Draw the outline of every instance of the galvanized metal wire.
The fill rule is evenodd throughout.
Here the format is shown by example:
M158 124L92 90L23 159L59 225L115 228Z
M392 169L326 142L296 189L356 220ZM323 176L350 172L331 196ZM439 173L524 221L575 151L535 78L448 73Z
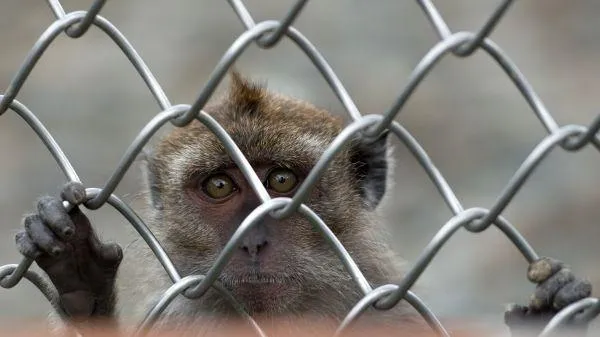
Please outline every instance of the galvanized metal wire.
M388 310L404 300L411 304L440 336L450 335L425 303L410 290L447 241L461 228L473 233L482 232L492 225L500 229L530 263L539 257L525 239L501 214L546 155L558 146L567 151L577 151L589 144L600 150L600 114L588 127L580 125L558 125L524 76L503 50L488 37L514 1L503 0L477 32L452 32L432 2L427 0L417 1L440 39L421 60L412 73L407 84L387 111L381 114L363 116L332 68L314 45L292 25L309 1L297 0L281 20L270 20L256 23L242 0L228 0L245 29L224 54L192 104L173 106L153 74L127 39L113 24L99 14L107 1L95 0L88 11L66 12L59 0L47 0L56 19L43 33L33 46L0 99L0 116L10 109L22 117L47 148L68 180L80 182L78 175L57 142L34 114L16 98L21 88L39 60L57 36L63 33L72 38L79 38L94 26L106 33L124 53L150 90L161 111L145 125L123 155L116 168L103 187L86 189L87 200L84 204L89 210L97 209L108 203L125 217L148 245L165 270L173 284L139 324L137 335L147 331L176 297L199 298L211 287L219 291L251 324L261 337L264 333L236 300L217 280L237 244L247 231L267 214L281 218L297 212L308 219L329 244L364 296L348 313L335 334L343 332L369 308ZM465 59L479 49L484 50L504 71L523 96L547 132L507 183L495 202L487 208L464 208L450 186L417 140L395 119L421 82L447 53ZM319 216L303 203L311 189L336 155L354 135L361 131L374 136L385 130L391 131L409 150L425 171L454 215L435 235L400 283L383 285L373 289L348 252ZM353 120L331 143L292 198L271 198L246 158L224 129L202 109L235 60L253 43L264 49L274 48L283 38L289 38L302 50L322 75ZM216 135L262 202L239 226L206 275L190 275L182 277L160 243L136 213L113 193L138 154L156 132L167 122L182 128L195 118ZM20 263L0 266L0 287L12 288L25 278L31 281L59 311L57 290L40 275L29 269L34 261L24 257ZM570 305L557 314L539 336L547 336L565 322L575 317L588 322L600 313L600 299L587 298ZM65 201L66 208L73 207Z

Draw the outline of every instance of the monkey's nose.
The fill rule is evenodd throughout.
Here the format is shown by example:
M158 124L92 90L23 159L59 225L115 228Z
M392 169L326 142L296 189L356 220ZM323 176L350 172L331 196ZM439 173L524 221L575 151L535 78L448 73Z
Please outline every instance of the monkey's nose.
M260 241L244 240L244 241L241 247L250 257L254 259L254 258L258 257L259 253L264 250L264 248L268 243L268 241L264 240Z
M248 232L244 238L241 243L240 248L252 258L257 258L260 253L264 251L268 243L267 233L264 226L259 225Z

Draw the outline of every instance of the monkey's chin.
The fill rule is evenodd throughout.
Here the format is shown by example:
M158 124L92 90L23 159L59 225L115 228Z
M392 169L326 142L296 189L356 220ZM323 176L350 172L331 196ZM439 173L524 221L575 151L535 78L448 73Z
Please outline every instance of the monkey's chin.
M248 274L229 275L222 277L221 281L225 287L229 289L237 300L241 303L250 314L275 314L286 311L291 304L298 298L301 290L298 283L294 282L294 278L287 275L256 273L250 273Z

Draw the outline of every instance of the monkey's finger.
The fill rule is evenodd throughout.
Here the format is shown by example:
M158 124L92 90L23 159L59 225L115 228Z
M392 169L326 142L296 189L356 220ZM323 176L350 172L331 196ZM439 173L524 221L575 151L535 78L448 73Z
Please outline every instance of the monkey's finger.
M59 241L52 231L45 225L39 215L32 215L25 218L24 223L25 230L34 243L38 248L52 256L57 257L65 251L65 245Z
M87 239L87 237L92 230L89 220L77 205L84 203L87 199L85 188L80 182L70 182L65 184L61 192L61 198L73 205L75 205L69 212L70 217L76 228L79 239Z
M70 217L63 206L61 200L57 198L47 196L39 199L37 207L40 217L55 234L62 239L67 239L73 236L75 232L75 227Z
M546 280L564 267L564 263L558 260L547 257L542 257L529 265L528 269L527 276L530 281L534 283L540 283Z
M510 328L512 336L536 336L547 322L551 319L552 315L551 313L543 312L535 312L525 306L515 304L511 304L507 308L504 314L504 318L505 324Z
M545 310L552 309L554 298L557 292L567 284L575 279L573 273L568 268L563 268L546 280L538 285L530 301L530 307L535 310Z
M527 313L528 309L526 306L519 305L515 304L510 304L505 311L504 315L504 319L505 323L509 326L518 326L523 323Z
M77 182L70 182L65 184L61 192L61 197L65 200L74 205L78 205L86 201L86 196L85 187L81 183Z
M577 279L567 284L558 291L554 297L553 306L556 310L560 310L568 305L573 303L582 299L590 296L592 291L592 285L587 281Z
M27 233L26 231L22 231L16 234L15 239L18 251L24 256L35 260L38 256L42 254L42 253L34 243Z
M113 243L102 243L95 234L96 233L91 233L88 239L92 253L100 260L98 261L101 265L108 266L115 265L119 264L123 257L122 249L119 244Z

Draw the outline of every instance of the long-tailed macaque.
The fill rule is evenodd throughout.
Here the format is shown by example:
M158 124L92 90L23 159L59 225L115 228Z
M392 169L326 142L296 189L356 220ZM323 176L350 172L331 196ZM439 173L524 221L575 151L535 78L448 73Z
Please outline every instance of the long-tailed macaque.
M149 224L182 275L205 274L243 219L261 203L218 139L201 123L195 121L184 128L175 128L146 153L144 164L149 210L146 216ZM249 232L218 279L245 308L260 323L282 317L302 319L313 317L338 323L363 296L330 247L305 218L296 213L281 220L267 217ZM220 123L244 154L272 197L291 197L330 143L344 127L342 120L306 102L274 93L233 73L227 94L203 109ZM25 218L23 231L16 238L21 253L34 259L57 288L67 320L78 322L96 318L117 319L120 298L128 295L124 291L116 292L117 271L124 254L119 245L101 243L86 217L77 206L68 213L62 205L62 199L79 206L85 199L85 190L81 184L66 184L60 197L45 196L38 201L36 213ZM358 136L337 155L304 202L319 215L345 246L373 286L400 281L403 274L398 260L382 238L382 225L376 214L388 183L389 161L387 133L376 138ZM515 306L505 316L510 327L525 322L547 321L559 308L591 294L590 283L577 279L561 262L545 258L530 265L529 279L538 285L528 306ZM233 307L215 291L210 290L201 298L192 300L180 297L168 307L161 320L167 324L193 323L235 317ZM126 290L140 310L146 310L171 283L152 258L128 248L126 253L136 257L131 265L138 273L137 286ZM401 329L402 325L424 324L414 310L402 301L389 312L370 310L362 320L382 322ZM206 329L219 324L203 324Z

